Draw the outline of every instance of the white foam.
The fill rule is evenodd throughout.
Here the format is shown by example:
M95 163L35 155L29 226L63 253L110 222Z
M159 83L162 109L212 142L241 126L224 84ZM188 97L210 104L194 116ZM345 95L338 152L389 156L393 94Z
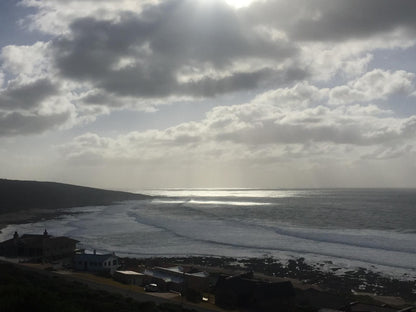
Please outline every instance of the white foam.
M197 197L199 198L204 197L223 197L260 198L282 198L302 196L311 194L314 190L274 190L252 189L149 189L139 190L137 193L153 196L170 197L186 197L184 198Z
M278 221L268 220L267 224L262 224L260 220L225 217L219 214L211 213L210 209L195 203L162 204L151 200L145 200L104 207L74 208L75 215L67 215L58 219L6 227L0 235L1 239L8 239L16 229L21 233L41 233L46 227L51 235L67 235L81 241L85 247L102 251L114 251L122 255L143 256L209 255L239 257L261 257L265 255L277 257L304 257L312 261L330 260L335 265L346 267L361 266L388 273L398 272L416 277L415 265L416 259L416 233L399 233L391 231L369 230L358 230L315 229L304 227L284 226ZM86 213L78 214L85 209Z

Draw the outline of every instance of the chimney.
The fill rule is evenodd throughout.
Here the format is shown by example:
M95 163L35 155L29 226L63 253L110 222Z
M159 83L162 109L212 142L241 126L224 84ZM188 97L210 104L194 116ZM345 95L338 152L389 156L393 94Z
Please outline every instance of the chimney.
M94 249L93 252L94 255L96 255L96 249Z

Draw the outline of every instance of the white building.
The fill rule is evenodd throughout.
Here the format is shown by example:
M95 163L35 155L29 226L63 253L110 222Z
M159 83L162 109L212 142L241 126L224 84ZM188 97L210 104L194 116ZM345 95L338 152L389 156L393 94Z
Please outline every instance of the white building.
M97 254L94 250L94 254L88 254L84 253L76 254L73 259L73 265L74 269L84 271L98 272L101 271L107 271L113 274L118 268L120 266L118 257L114 253L110 254Z
M156 283L161 290L172 290L180 292L185 286L185 289L193 289L199 291L206 291L209 287L209 275L205 272L194 271L190 268L187 268L176 266L167 268L161 267L155 267L151 269L146 269L144 272L144 283L147 284Z

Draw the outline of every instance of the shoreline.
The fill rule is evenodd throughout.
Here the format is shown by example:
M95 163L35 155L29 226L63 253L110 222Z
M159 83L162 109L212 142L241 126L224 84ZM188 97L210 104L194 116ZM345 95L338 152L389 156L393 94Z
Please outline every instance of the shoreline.
M306 285L315 287L333 293L344 296L348 294L372 294L376 296L386 296L403 298L408 302L416 303L416 281L407 281L381 274L362 267L352 268L333 267L329 261L322 261L312 265L302 257L290 259L285 259L274 257L240 258L217 256L151 256L143 258L122 257L128 266L136 266L140 264L146 264L151 266L177 265L193 265L221 271L228 270L232 272L252 271L266 278L281 278L293 280L299 287ZM9 225L29 223L58 218L66 214L75 214L83 212L69 212L67 207L58 210L42 209L35 209L28 211L19 211L11 213L0 214L0 232Z
M67 208L63 208L58 210L42 209L37 208L37 209L26 210L22 211L10 212L0 214L0 233L2 233L2 230L8 226L12 225L16 225L30 223L38 222L44 220L48 220L55 219L67 213Z

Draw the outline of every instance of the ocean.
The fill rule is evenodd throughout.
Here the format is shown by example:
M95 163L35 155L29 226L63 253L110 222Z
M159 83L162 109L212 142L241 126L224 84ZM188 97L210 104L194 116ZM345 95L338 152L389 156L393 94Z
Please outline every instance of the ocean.
M235 189L160 189L139 191L154 197L147 200L122 202L115 205L71 208L60 218L33 223L7 226L0 235L1 240L9 238L16 229L20 233L42 233L45 227L53 235L66 235L79 240L84 248L101 252L115 252L119 255L133 257L168 256L224 256L240 258L263 257L272 257L284 260L302 257L323 269L339 268L346 270L361 267L402 278L416 278L416 189L307 189L285 190Z

